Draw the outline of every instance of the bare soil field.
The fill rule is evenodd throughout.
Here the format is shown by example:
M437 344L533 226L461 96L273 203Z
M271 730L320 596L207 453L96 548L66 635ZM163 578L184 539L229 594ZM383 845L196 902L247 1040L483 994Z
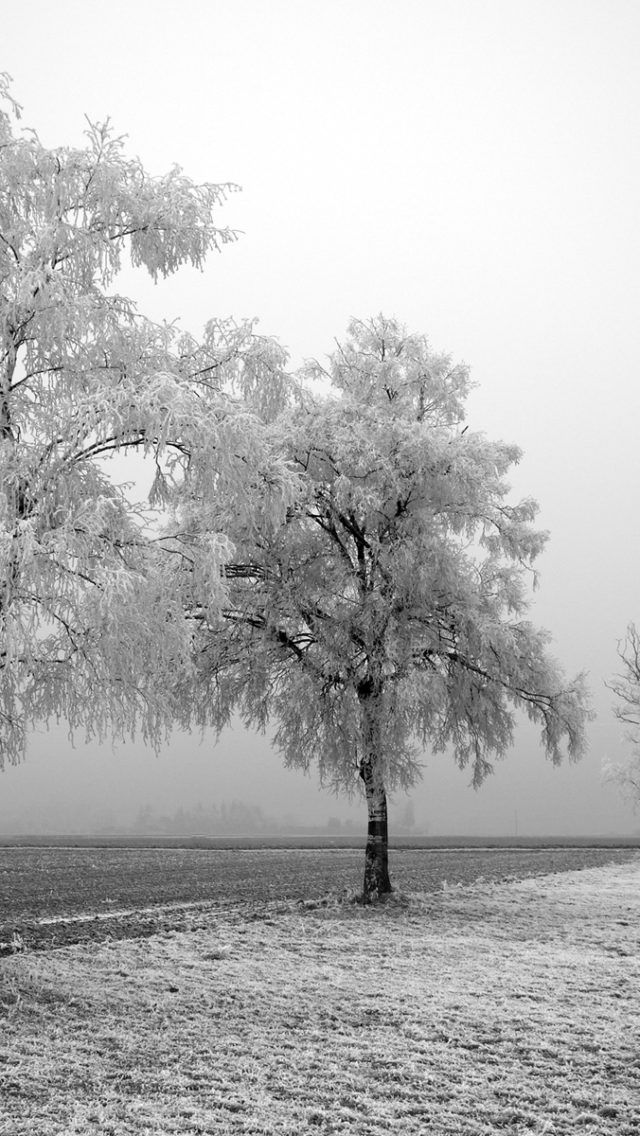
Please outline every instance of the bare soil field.
M294 848L206 849L165 847L0 847L0 955L10 953L16 940L29 948L47 948L80 941L145 936L157 930L181 929L199 909L248 906L253 909L270 903L353 895L361 889L364 855L361 849ZM638 854L637 848L552 847L544 848L395 849L391 855L392 879L402 891L424 893L477 880L510 880L633 860Z
M257 919L232 906L199 911L190 930L165 932L143 939L80 944L51 951L21 952L0 960L0 1135L7 1136L382 1136L394 1131L405 1136L577 1136L638 1136L640 1129L640 861L502 882L487 880L398 897L382 907L364 908L338 900L313 906L282 899L255 909Z

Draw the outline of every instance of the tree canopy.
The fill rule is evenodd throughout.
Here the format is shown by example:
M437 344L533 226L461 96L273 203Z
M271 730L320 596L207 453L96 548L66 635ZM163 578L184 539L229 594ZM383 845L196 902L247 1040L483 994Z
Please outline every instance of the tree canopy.
M303 366L286 405L269 424L270 437L294 476L291 501L283 517L267 510L222 518L214 491L192 499L188 523L194 532L224 528L234 549L225 569L227 597L218 613L193 607L197 682L177 699L176 713L221 727L237 712L250 728L274 723L274 740L290 766L317 767L323 782L352 790L361 778L369 802L370 838L365 893L384 892L390 887L386 870L386 787L411 785L420 774L420 751L451 748L460 767L469 765L476 787L492 769L491 757L505 755L514 738L514 712L520 709L541 726L541 744L552 762L582 754L587 709L583 678L567 681L548 651L549 636L527 621L528 587L547 536L533 527L537 508L532 500L509 504L507 473L521 455L516 446L490 441L462 424L470 385L468 369L433 351L424 336L408 334L398 322L383 318L354 322L325 369L314 363Z
M627 760L606 762L603 770L606 780L616 783L636 809L640 804L640 635L634 623L628 625L625 641L619 648L619 656L622 663L622 670L608 685L617 698L614 708L615 717L626 726L626 741L632 746Z
M173 325L152 323L116 290L120 268L129 261L158 280L187 263L201 268L207 255L234 239L234 232L217 224L217 212L232 186L194 184L177 167L158 179L147 174L139 160L130 158L109 124L88 124L84 148L46 149L34 133L15 130L19 109L11 97L8 76L0 76L0 762L20 760L30 725L56 717L100 733L114 725L131 732L138 722L149 736L156 736L163 713L159 676L191 665L182 600L164 587L158 541L149 538L149 515L122 484L126 466L114 472L114 454L144 453L156 466L153 501L157 506L188 465L193 486L202 479L226 494L227 508L242 512L250 494L247 484L264 470L273 487L277 481L251 402L266 418L284 356L275 344L257 335L252 324L212 320L199 343ZM220 574L212 566L227 547L222 537L209 539L206 591L220 590ZM150 657L154 659L154 682L144 685Z

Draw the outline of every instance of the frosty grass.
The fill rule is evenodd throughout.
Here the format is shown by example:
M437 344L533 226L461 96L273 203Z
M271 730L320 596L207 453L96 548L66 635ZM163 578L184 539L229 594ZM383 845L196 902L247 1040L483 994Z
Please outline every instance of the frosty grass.
M195 914L192 930L157 935L149 939L73 946L45 953L17 953L0 961L0 1133L4 1136L190 1134L354 1134L517 1134L639 1136L640 1125L640 859L625 864L499 884L478 883L423 896L402 896L383 908L365 909L338 902L325 906L271 905L254 921L239 912Z

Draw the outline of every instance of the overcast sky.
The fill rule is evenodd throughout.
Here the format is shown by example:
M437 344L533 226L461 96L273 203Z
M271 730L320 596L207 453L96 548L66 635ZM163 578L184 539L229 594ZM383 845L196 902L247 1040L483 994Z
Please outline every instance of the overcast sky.
M196 180L239 182L244 192L231 196L219 220L243 231L242 239L213 259L205 273L186 272L156 288L137 274L126 282L142 311L154 318L176 318L196 333L210 315L259 316L263 332L276 335L291 350L293 363L329 352L352 316L392 315L471 366L477 386L469 405L470 427L519 444L526 454L513 479L514 496L531 495L541 503L540 525L551 534L531 615L554 635L554 651L568 671L588 670L597 717L590 730L591 751L579 766L555 770L546 764L534 730L522 727L514 751L478 794L447 757L425 755L425 779L414 795L417 819L432 832L522 833L601 833L637 831L640 821L600 779L601 760L624 752L604 681L616 670L616 645L630 619L640 620L640 320L640 67L640 5L634 0L193 0L163 5L155 0L34 2L3 7L0 69L12 74L25 125L35 127L46 145L79 144L85 121L109 117L153 174L177 163ZM0 775L0 831L67 808L81 821L124 802L129 812L145 801L162 808L240 796L273 812L295 812L303 818L356 812L359 806L339 805L300 774L284 772L264 741L237 731L214 749L212 739L177 738L158 760L134 744L117 751L79 744L73 753L60 731L33 737L27 764Z

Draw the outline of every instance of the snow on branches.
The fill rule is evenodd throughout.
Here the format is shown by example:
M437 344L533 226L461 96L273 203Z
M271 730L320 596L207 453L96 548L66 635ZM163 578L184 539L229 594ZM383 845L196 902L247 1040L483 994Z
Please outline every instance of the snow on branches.
M616 696L615 715L626 726L625 739L631 746L631 752L626 760L617 762L607 761L603 763L603 776L606 781L616 784L636 810L640 805L640 632L632 622L628 627L625 641L619 648L618 653L623 666L622 672L615 676L608 685Z
M162 508L179 486L225 492L226 510L241 513L249 507L252 480L261 475L282 496L283 473L266 453L261 424L251 410L251 398L259 399L261 412L279 398L284 352L246 324L212 320L201 346L171 325L155 325L112 288L125 256L157 278L175 272L182 264L202 265L207 255L236 237L217 223L217 211L232 186L196 185L175 168L161 178L150 177L137 159L130 159L109 124L88 124L85 148L47 150L33 132L16 133L8 77L1 76L0 89L0 762L20 760L29 727L54 716L102 735L109 728L129 733L139 724L146 736L157 741L163 706L163 679L190 670L190 625L185 621L183 600L165 566L172 553L152 535L155 520L122 483L129 467L112 459L131 453L143 455L156 466L153 506ZM221 565L206 576L210 604L223 596Z
M563 744L574 759L583 750L586 697L582 678L567 681L548 652L548 637L526 621L527 579L536 580L533 565L547 537L533 526L537 508L532 500L509 504L507 471L519 457L518 447L492 442L464 426L464 402L470 386L467 369L432 351L424 336L409 335L397 322L380 317L367 323L354 321L326 367L308 363L300 372L288 405L268 428L298 480L295 492L282 523L224 517L241 571L227 565L228 603L213 627L201 625L199 669L202 691L197 703L202 720L224 723L238 710L248 725L276 724L276 740L289 764L318 767L325 781L352 789L364 755L360 718L365 700L375 698L381 761L389 784L410 784L419 775L419 749L452 747L461 766L470 763L475 785L491 770L490 755L505 753L513 738L513 710L519 707L541 725L543 745L552 761L560 761ZM214 495L202 502L216 528ZM310 394L324 378L325 396Z

